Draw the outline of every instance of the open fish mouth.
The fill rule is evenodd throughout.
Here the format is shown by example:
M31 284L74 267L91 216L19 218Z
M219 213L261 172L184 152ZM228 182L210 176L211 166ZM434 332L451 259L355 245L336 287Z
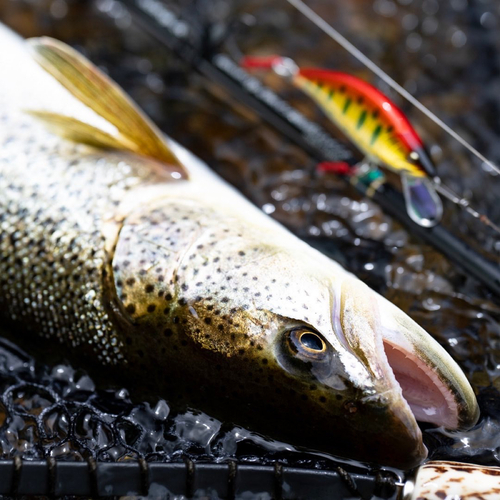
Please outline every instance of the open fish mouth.
M477 422L479 415L478 406L473 390L461 369L441 345L415 322L395 306L363 284L352 280L346 280L342 286L342 300L340 324L344 338L351 350L367 367L378 393L387 395L387 404L411 427L416 427L416 421L425 422L451 429L466 429L471 427ZM366 319L362 324L354 318L361 314Z
M462 370L441 345L416 323L395 306L381 297L377 297L380 317L383 345L389 365L416 420L430 423L450 429L467 429L476 424L479 417L479 410L474 392Z
M452 429L459 428L459 409L453 393L449 386L442 381L434 370L424 363L419 357L395 344L384 340L384 349L391 369L397 382L401 388L403 397L409 406L416 420L422 422L426 422Z

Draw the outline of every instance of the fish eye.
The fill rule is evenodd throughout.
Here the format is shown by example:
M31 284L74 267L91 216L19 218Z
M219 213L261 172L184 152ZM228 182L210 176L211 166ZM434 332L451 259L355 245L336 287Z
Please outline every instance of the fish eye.
M325 353L327 349L327 345L320 334L309 328L295 328L289 332L289 340L292 348L296 353L312 356L316 356Z
M299 339L304 348L313 351L317 352L321 352L326 349L326 345L322 339L314 332L307 331L300 334Z
M335 366L332 362L334 355L334 351L328 341L318 332L309 326L304 325L284 330L276 349L276 358L280 366L288 372L300 378L305 378L310 381L313 380L320 381L329 377Z

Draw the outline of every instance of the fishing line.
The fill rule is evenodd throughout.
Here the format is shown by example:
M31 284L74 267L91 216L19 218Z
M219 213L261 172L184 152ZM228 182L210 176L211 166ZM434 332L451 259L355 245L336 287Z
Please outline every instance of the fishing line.
M452 137L479 159L490 167L494 171L500 175L500 168L488 159L425 106L413 96L364 54L328 23L301 0L285 0L294 7L330 37L338 43L352 55L403 97L444 130Z

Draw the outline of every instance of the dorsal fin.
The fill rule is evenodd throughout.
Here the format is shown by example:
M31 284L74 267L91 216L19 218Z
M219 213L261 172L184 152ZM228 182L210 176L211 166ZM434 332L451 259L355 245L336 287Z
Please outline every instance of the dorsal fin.
M48 37L28 39L35 60L64 87L80 101L116 128L116 136L101 130L76 118L49 112L29 109L29 113L45 122L53 131L69 139L99 147L108 147L126 150L141 154L180 168L186 178L187 172L165 141L160 131L118 85L82 55L64 43Z

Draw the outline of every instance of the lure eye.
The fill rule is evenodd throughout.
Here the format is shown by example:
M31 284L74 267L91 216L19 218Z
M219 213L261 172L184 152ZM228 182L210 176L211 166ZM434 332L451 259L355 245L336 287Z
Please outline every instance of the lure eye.
M413 151L409 153L409 156L410 160L415 161L419 161L420 157L420 155L415 151Z
M309 328L297 328L290 331L289 340L293 351L299 354L314 358L320 356L325 353L327 349L327 345L320 335L320 334Z

